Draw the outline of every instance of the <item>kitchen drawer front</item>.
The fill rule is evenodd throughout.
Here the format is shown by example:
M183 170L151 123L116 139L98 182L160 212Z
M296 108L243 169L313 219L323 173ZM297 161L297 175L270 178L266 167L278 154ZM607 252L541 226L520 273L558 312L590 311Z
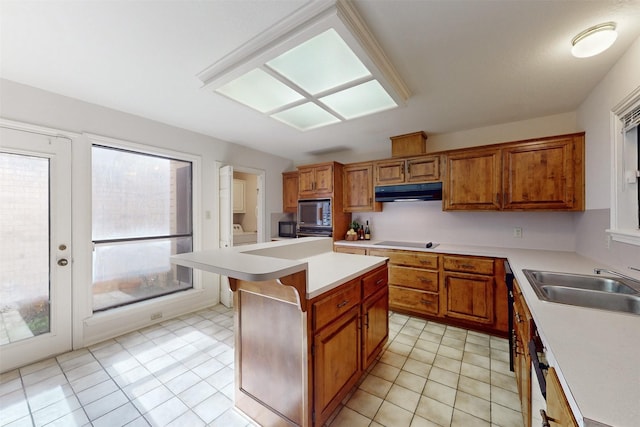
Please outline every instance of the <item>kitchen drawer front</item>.
M353 307L359 304L361 300L361 279L357 278L346 284L341 286L341 290L330 295L318 301L313 304L314 330L317 331L350 310Z
M385 256L389 258L390 264L402 265L406 266L431 269L438 269L438 254L428 253L424 253L416 251L403 251L393 250L371 249L370 248L369 255Z
M389 285L389 303L390 309L402 309L414 312L432 315L437 315L439 311L439 296L437 293L433 293L411 289Z
M345 246L335 246L334 249L335 252L352 254L365 255L366 255L367 250L368 249L364 248Z
M409 267L391 265L389 268L389 280L391 284L403 286L433 292L438 292L438 272Z
M363 299L364 299L373 294L380 289L386 286L388 282L389 272L388 268L386 266L367 275L362 279L363 291Z
M475 258L469 257L443 256L444 270L451 271L463 272L488 275L494 275L494 260L490 258Z

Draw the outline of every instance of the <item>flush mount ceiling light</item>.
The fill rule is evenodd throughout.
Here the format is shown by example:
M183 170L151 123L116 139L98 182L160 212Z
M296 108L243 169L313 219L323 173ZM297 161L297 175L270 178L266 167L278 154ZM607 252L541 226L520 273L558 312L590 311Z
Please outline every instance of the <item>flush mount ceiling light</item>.
M352 5L346 0L322 0L309 3L198 74L205 88L241 103L299 130L304 131L394 108L404 104L410 94L408 89Z
M606 50L613 45L617 37L616 26L615 22L607 22L589 28L575 36L572 41L572 55L579 58L584 58L594 56Z

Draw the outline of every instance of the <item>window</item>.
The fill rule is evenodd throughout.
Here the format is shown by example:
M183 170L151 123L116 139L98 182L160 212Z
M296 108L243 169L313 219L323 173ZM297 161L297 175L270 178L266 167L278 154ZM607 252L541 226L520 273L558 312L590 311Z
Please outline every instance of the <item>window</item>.
M640 89L630 97L631 101L614 111L613 117L614 149L613 158L614 162L612 170L613 176L613 191L611 215L611 228L609 232L614 240L632 244L640 245L640 191L639 187L640 171Z
M192 162L105 146L93 145L92 150L92 210L93 276L92 291L94 312L101 311L193 288L192 269L171 264L169 258L173 254L193 251L192 194Z

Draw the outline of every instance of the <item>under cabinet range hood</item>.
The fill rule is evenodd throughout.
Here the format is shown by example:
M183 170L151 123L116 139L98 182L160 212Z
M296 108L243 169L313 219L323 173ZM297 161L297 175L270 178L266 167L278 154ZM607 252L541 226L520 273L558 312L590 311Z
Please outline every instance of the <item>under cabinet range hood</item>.
M375 186L375 202L417 201L442 200L442 182L433 182L431 183L403 184L398 185L380 186Z

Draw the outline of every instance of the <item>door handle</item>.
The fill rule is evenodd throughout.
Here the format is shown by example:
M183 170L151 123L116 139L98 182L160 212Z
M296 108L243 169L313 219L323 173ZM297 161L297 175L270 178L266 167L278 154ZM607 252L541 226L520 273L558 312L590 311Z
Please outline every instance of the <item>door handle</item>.
M64 266L68 265L68 260L63 258L57 261L57 264L60 266Z

